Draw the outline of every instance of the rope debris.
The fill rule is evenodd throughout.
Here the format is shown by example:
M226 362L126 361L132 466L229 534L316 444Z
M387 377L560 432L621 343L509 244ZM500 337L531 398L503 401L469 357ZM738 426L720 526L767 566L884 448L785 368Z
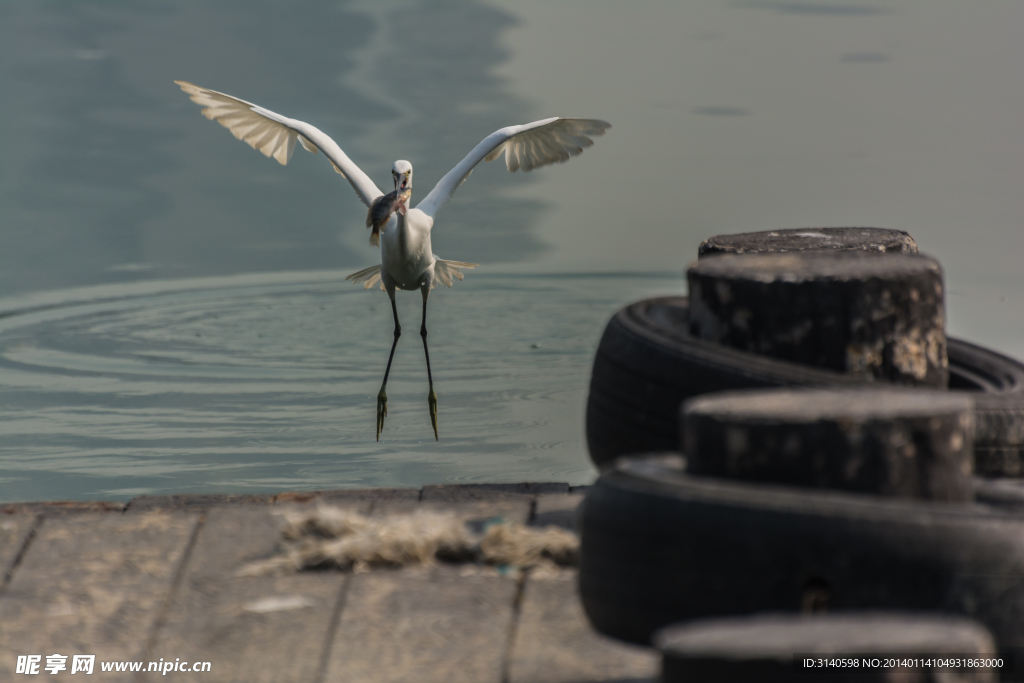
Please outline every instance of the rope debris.
M518 569L537 567L575 566L578 562L579 540L575 534L556 526L536 528L498 517L483 520L461 517L453 513L422 510L413 513L373 517L337 508L322 506L314 510L284 511L285 522L277 556L245 565L237 571L237 576L251 576L316 569L336 569L359 572L375 568L425 565L440 561L452 563L478 563Z

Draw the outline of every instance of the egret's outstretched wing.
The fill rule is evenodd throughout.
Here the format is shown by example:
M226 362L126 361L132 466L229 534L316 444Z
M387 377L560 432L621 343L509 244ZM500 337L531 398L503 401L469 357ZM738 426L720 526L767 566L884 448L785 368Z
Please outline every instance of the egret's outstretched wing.
M316 153L318 148L328 157L336 171L348 180L361 200L368 206L378 197L383 194L372 181L339 147L330 137L315 127L303 122L285 117L243 100L182 81L174 81L192 100L205 108L200 112L206 117L219 123L230 131L236 138L245 142L255 149L285 165L290 161L297 139L309 152Z
M560 118L554 117L523 125L503 128L490 135L481 142L457 165L451 170L416 207L433 217L468 177L476 165L483 160L490 161L496 159L504 150L508 171L513 172L521 168L525 172L544 165L566 161L594 144L591 137L601 136L610 127L609 123L600 120Z

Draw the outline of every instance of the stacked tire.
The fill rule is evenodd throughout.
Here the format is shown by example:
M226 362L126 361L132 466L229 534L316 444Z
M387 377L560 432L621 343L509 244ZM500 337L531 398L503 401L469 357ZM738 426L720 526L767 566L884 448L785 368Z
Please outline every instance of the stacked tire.
M995 648L1002 654L1024 653L1024 494L1013 482L975 477L1024 475L1024 365L976 345L945 337L942 271L936 260L920 255L907 233L860 228L781 231L707 239L688 274L691 298L656 298L626 307L610 321L597 352L587 410L587 432L591 455L603 474L588 494L582 517L580 591L587 614L598 631L636 643L660 642L666 657L665 680L701 680L694 671L725 681L737 655L702 650L693 644L719 642L693 625L725 617L737 632L762 633L742 620L766 613L805 615L779 630L803 639L811 613L855 614L868 610L884 623L944 618L943 627L921 627L931 652L952 651L937 641L983 643L972 634L991 631L992 644L966 648L970 653ZM947 673L945 680L995 680L993 671L1008 677L1007 668ZM837 634L854 633L843 615L823 627ZM686 638L657 631L680 621ZM758 669L738 667L737 681ZM844 636L836 636L829 646L842 648ZM892 645L878 639L879 653ZM844 680L891 680L856 676Z
M591 457L598 469L608 468L619 455L678 449L678 409L682 402L695 396L716 391L751 388L847 386L877 379L744 350L701 338L691 331L691 309L688 297L662 297L633 303L616 313L606 327L595 356L586 413L586 434ZM946 338L949 391L970 393L976 404L975 472L986 477L1024 477L1024 364L989 349L955 338ZM916 254L916 245L907 233L889 230L840 228L830 229L777 231L714 237L701 244L701 260L718 254L793 253L827 246L835 252Z

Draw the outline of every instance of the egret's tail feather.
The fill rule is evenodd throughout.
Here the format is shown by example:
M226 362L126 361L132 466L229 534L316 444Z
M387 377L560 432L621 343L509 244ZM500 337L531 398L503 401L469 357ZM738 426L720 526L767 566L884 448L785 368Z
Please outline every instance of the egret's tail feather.
M380 280L380 289L385 290L384 285L381 279L381 265L376 265L364 269L349 275L345 278L355 283L364 282L364 289L369 289Z
M446 287L451 288L453 284L453 278L461 281L465 278L461 268L472 269L480 264L438 259L436 259L435 263L434 272Z

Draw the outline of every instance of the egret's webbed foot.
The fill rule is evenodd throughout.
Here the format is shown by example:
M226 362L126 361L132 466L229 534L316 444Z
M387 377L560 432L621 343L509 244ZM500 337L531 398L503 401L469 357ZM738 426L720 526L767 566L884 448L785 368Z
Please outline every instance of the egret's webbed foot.
M384 391L384 387L381 387L380 393L377 394L377 441L381 440L381 432L384 431L384 420L387 416L387 392Z
M384 419L387 414L387 396L383 385L377 397L376 437L378 442L384 425Z
M431 384L429 395L428 393L428 406L432 424L435 435L435 441L439 440L438 439L437 406L437 396Z

